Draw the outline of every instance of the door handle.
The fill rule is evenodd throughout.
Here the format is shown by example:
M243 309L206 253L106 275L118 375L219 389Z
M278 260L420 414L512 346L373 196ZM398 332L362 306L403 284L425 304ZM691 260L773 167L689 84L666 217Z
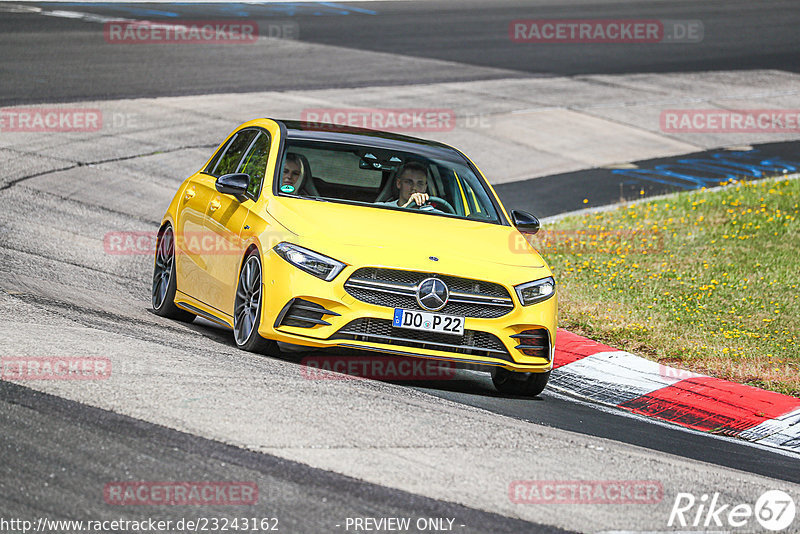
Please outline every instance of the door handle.
M217 198L210 202L210 203L209 207L212 212L218 210L216 209L220 208L221 204L220 200Z
M196 193L195 187L193 186L186 190L184 198L186 200L188 200L194 197Z

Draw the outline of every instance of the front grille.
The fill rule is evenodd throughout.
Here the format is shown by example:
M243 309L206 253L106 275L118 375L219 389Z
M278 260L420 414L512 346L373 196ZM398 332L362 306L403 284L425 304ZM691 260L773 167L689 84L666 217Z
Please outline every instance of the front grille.
M511 361L509 354L500 339L490 333L473 330L465 330L463 336L459 336L398 328L394 327L391 320L370 318L365 318L351 321L329 339L344 339L356 341L363 341L450 352L480 356L487 356Z
M355 271L344 285L346 291L355 298L366 303L395 308L402 308L416 310L425 310L417 303L416 296L417 286L424 280L432 277L440 279L448 286L450 297L447 304L438 312L463 317L486 318L495 318L504 316L512 310L514 305L508 292L501 284L437 274L377 268L362 268Z

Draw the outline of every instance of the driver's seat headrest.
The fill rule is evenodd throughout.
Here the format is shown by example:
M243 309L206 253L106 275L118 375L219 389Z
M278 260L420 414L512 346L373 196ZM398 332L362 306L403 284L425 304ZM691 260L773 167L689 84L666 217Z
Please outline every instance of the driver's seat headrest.
M301 162L303 174L302 175L302 181L297 192L305 191L305 194L312 196L320 196L320 195L314 184L312 170L309 162L305 155L298 153L293 153Z

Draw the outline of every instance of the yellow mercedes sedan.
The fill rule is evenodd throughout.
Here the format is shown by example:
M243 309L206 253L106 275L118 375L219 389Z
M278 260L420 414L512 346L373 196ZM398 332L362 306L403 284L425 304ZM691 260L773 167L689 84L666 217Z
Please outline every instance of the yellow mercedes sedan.
M280 343L320 349L333 347L478 365L491 371L494 384L504 394L536 396L545 388L552 368L557 318L555 282L550 268L524 236L539 231L539 220L522 210L508 213L480 171L462 152L444 144L391 133L333 125L257 118L240 126L222 143L202 169L184 181L168 207L158 234L152 290L152 309L161 316L188 321L200 316L232 330L236 345L245 350L277 355Z

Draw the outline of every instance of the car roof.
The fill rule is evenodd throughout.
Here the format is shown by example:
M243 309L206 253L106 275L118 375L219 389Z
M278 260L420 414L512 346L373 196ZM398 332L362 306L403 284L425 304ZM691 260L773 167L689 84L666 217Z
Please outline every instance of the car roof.
M291 120L284 120L272 119L276 122L281 123L287 128L287 138L293 140L309 140L352 144L385 148L399 150L414 151L435 152L442 156L451 158L455 155L464 156L456 149L443 143L390 132L334 124Z

